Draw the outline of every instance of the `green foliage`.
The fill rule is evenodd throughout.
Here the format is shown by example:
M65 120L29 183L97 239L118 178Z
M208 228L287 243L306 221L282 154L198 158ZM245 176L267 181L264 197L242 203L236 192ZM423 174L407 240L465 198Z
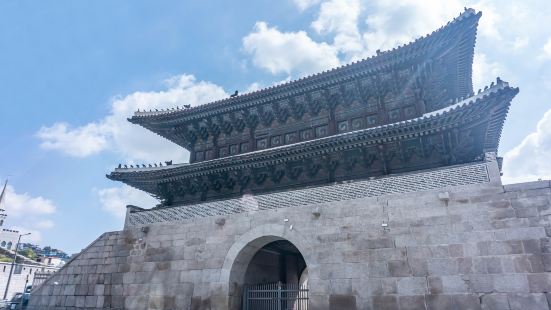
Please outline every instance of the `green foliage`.
M12 258L7 257L3 255L0 255L0 262L11 262L12 260Z
M25 250L20 252L19 254L24 256L30 259L35 260L37 257L36 253L31 249L27 249Z

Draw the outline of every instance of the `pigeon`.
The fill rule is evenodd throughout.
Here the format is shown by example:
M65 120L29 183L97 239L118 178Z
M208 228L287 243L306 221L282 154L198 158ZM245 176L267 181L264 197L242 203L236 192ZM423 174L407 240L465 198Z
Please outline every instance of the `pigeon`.
M191 105L189 104L185 105L182 106L187 109L191 107Z
M238 92L237 89L234 93L234 94L231 95L230 98L237 97L238 96Z

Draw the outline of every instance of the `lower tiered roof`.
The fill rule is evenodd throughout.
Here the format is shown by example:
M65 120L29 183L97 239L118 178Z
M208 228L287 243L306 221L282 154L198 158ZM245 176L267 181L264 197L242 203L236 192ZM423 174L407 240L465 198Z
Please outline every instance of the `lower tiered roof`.
M287 189L354 179L358 179L479 161L483 158L484 153L497 151L501 131L511 100L518 92L518 88L513 88L499 79L478 94L456 102L450 106L413 119L294 144L191 164L181 164L152 168L117 168L106 177L121 181L136 188L146 191L161 199L164 206L178 205L240 196L246 193L257 193L279 191Z

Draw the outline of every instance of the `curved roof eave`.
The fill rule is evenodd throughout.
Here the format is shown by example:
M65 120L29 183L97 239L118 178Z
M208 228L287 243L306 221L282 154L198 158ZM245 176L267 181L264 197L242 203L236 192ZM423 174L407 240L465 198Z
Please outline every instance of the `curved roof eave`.
M488 130L486 134L485 149L497 149L502 128L511 99L518 93L518 88L511 88L507 82L501 81L498 77L497 84L489 86L470 97L456 102L445 108L432 112L426 113L420 117L409 120L340 134L323 138L242 154L190 164L181 164L152 168L118 168L106 176L113 180L124 181L134 179L149 178L153 176L164 178L169 178L175 175L200 173L205 170L228 169L229 166L243 164L249 165L261 161L272 160L276 157L281 158L281 153L298 155L306 149L320 149L332 143L352 141L360 136L367 137L377 140L389 138L392 134L410 128L420 128L430 122L437 122L441 123L484 104L490 99L504 92L508 92L509 96L507 102L503 102L503 109L499 109L501 113L489 122L493 125ZM415 134L413 132L409 132L405 135Z

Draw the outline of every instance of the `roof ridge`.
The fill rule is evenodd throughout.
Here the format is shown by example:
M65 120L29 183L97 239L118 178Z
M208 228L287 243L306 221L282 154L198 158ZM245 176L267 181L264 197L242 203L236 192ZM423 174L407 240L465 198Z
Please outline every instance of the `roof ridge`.
M308 80L332 72L341 71L353 65L362 64L366 64L370 61L375 62L378 58L381 63L388 60L383 58L386 55L397 53L417 44L423 40L425 40L455 24L469 17L477 15L480 16L481 12L477 12L471 8L466 8L459 15L439 28L417 38L409 42L394 48L383 51L377 50L377 53L368 57L322 71L279 84L270 86L234 97L225 98L192 107L181 109L177 106L176 108L170 108L153 111L136 111L132 117L128 119L129 121L132 119L153 116L167 116L187 111L191 112L188 115L192 112L196 112L227 103L232 102L238 103L251 98L255 95L258 95L267 91L271 91L285 87L298 82ZM387 58L392 56L386 56Z

